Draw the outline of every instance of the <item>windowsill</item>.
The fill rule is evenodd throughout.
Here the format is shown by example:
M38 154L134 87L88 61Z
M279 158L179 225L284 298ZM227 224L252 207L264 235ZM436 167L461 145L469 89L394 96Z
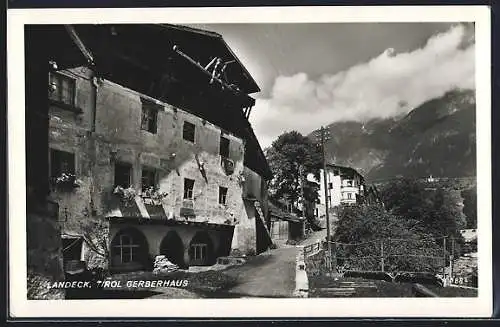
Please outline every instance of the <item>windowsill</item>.
M83 112L84 111L80 108L70 104L64 103L64 102L51 99L49 99L49 103L54 106L58 107L64 110L66 110L72 112L76 114L82 114Z
M157 132L158 131L154 132L147 130L141 128L142 133L143 132L147 132L145 133L152 135L157 135Z

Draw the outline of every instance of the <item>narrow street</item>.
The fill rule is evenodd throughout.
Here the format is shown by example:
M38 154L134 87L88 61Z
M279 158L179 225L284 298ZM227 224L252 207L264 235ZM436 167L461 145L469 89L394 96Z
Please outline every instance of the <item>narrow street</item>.
M245 265L227 270L224 273L238 278L238 285L226 291L234 296L249 297L292 297L295 287L295 280L296 256L299 249L295 247L286 247L265 252L254 258Z
M326 229L323 229L319 231L312 232L308 235L307 239L303 240L300 244L301 246L305 246L316 243L323 240L323 241L326 240L326 236L327 232Z

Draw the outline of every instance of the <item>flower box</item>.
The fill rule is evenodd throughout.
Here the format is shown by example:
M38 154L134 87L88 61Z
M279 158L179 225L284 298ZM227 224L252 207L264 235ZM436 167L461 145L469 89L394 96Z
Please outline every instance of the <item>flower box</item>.
M80 186L77 180L75 175L70 173L62 173L61 175L52 179L52 185L56 188L60 190L71 190Z

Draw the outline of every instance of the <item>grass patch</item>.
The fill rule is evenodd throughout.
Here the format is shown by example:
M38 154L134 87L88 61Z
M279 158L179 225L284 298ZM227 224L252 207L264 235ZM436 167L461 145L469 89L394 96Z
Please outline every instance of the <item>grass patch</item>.
M389 282L378 280L371 280L360 278L339 278L336 281L334 278L323 275L316 275L318 276L309 275L309 297L332 297L332 293L321 289L328 288L338 288L346 285L342 282L366 283L369 282L376 286L376 288L356 288L356 293L349 297L413 297L412 287L412 283L403 283ZM435 293L440 297L477 297L477 289L473 289L454 287L443 287L431 285L424 285L426 288Z
M361 278L340 278L336 281L331 277L321 275L316 276L309 276L309 297L332 297L332 294L321 289L324 288L335 288L340 287L344 284L341 282L370 282L376 286L376 288L357 288L355 294L351 295L351 297L412 297L412 291L411 284L403 283L396 283L377 280L369 280Z

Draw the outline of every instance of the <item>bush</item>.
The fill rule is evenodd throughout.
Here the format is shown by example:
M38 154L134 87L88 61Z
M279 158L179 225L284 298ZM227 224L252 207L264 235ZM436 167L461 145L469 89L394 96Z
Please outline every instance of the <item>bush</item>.
M417 283L427 285L443 286L443 281L439 279L436 275L429 273L400 273L402 274L397 274L394 279L394 282L404 282Z
M246 255L249 256L255 256L256 254L256 250L252 248L252 249L247 250Z
M346 277L351 277L356 278L356 277L368 279L383 280L388 282L392 282L393 278L388 273L380 271L346 271L343 276Z

